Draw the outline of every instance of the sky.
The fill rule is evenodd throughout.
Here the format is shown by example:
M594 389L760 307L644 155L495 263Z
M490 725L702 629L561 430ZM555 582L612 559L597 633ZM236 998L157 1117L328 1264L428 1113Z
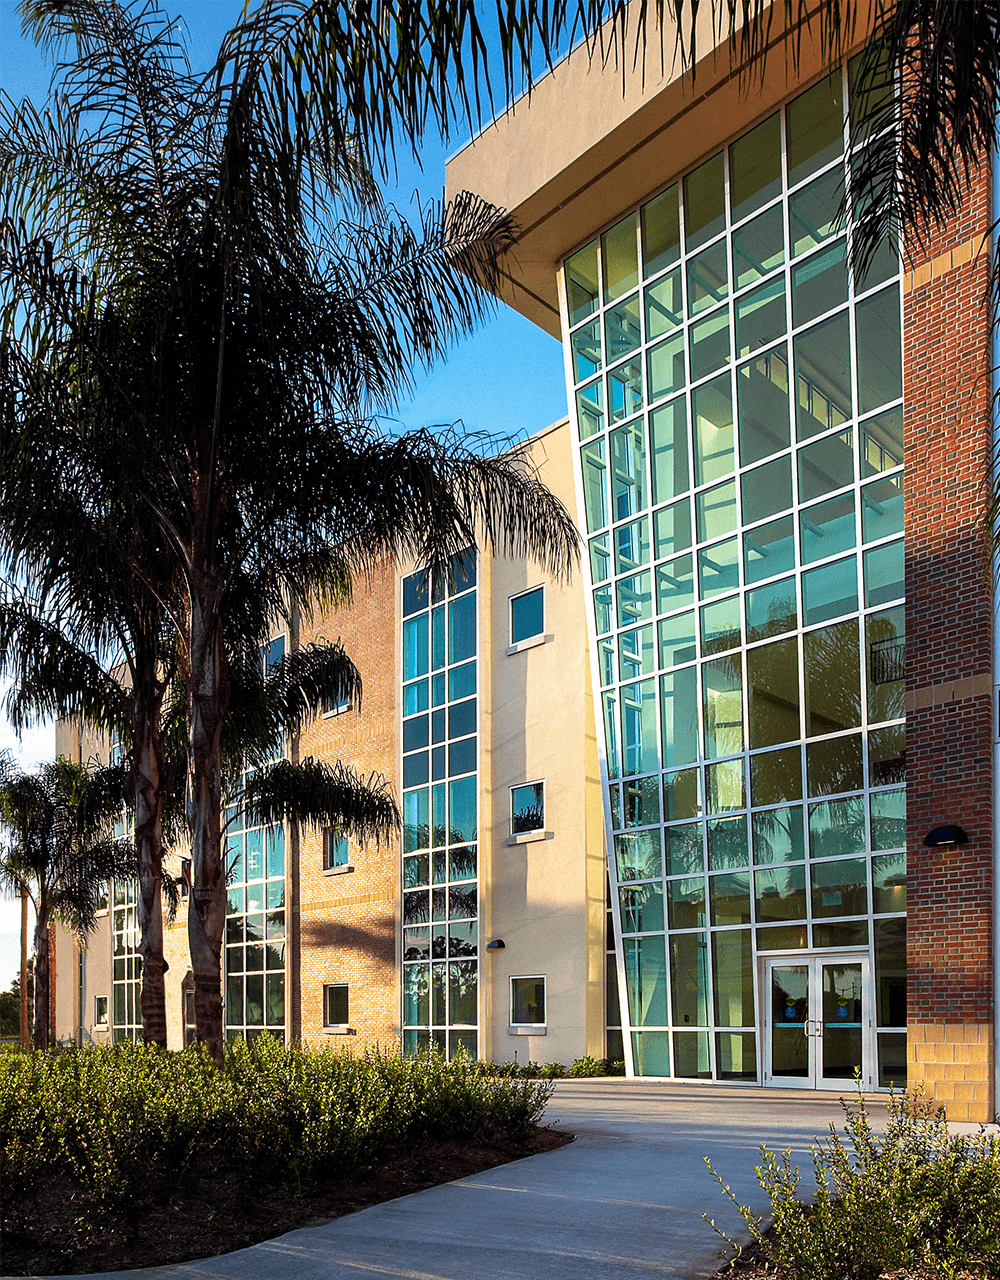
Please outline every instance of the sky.
M567 414L561 348L557 342L502 303L496 316L456 345L446 360L427 372L418 372L412 399L400 405L396 416L400 429L422 428L462 422L467 430L515 437L533 434ZM37 105L44 103L52 68L32 43L22 36L16 0L0 0L0 87L16 101L28 97ZM187 47L192 64L197 70L211 66L225 32L239 20L243 0L166 0L166 9L182 18L187 28ZM390 197L404 214L416 216L415 199L439 198L443 192L445 156L458 150L467 137L458 130L449 148L433 137L422 147L419 166L407 157L400 164L397 184ZM25 769L53 755L54 729L47 723L25 733L19 742L0 710L0 751L11 750ZM0 991L7 989L19 965L19 904L0 899Z

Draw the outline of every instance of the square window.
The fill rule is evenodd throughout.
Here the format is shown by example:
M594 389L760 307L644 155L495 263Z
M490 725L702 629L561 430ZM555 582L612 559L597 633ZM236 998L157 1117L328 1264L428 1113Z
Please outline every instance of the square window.
M347 695L339 697L331 697L323 699L323 716L337 716L342 714L350 708L350 699Z
M545 977L541 976L511 977L510 1022L512 1026L544 1026L546 1022L545 995Z
M510 644L515 644L544 632L544 588L540 586L510 599Z
M544 782L536 782L510 788L511 804L511 835L543 829L545 824L544 807Z
M323 870L331 870L348 865L349 846L347 837L331 828L326 828L323 834Z
M324 1026L340 1026L347 1025L349 1021L349 988L347 984L324 985Z
M109 1019L108 996L95 996L95 1005L94 1026L100 1028L105 1028L109 1026Z

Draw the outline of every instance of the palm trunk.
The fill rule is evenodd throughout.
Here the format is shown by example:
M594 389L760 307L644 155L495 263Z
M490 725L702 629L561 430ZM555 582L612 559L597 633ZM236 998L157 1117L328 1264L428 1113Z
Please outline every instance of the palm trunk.
M31 1041L29 1017L28 988L28 939L29 897L27 891L22 889L21 894L21 953L20 976L20 1042L22 1047L26 1049L30 1047Z
M39 1050L47 1049L49 1041L50 1001L49 976L50 963L47 895L43 884L40 888L34 938L34 1049Z
M137 949L142 958L142 980L140 1000L144 1042L167 1048L166 1008L164 976L168 968L163 953L162 875L163 853L162 824L162 784L163 750L160 718L163 690L156 677L155 653L137 653L134 699L135 840L138 869L138 917L140 941Z
M224 1039L221 985L221 947L226 914L226 880L221 848L222 730L226 709L227 685L219 612L219 574L208 569L193 576L190 612L188 698L189 791L188 796L193 882L188 918L188 932L194 987L196 1037L219 1063L223 1059Z

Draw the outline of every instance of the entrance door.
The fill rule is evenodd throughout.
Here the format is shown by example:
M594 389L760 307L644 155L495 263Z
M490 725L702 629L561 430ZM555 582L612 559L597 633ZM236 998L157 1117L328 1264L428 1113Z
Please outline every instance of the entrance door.
M840 1090L851 1087L856 1071L860 1071L862 1088L871 1090L874 1080L874 1040L871 1021L873 996L868 955L824 954L764 960L764 1081L774 1086Z

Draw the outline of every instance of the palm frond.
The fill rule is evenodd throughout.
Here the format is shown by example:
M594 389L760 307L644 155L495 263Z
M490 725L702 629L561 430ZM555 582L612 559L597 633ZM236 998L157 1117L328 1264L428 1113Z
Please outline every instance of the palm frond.
M309 826L331 826L364 842L372 840L379 844L390 839L400 826L400 814L389 784L381 775L373 774L366 779L341 762L329 765L308 757L297 765L283 760L257 773L244 790L241 803L248 820L260 825L294 820Z
M339 642L307 644L289 653L269 671L266 683L266 693L277 709L280 722L285 733L298 733L305 722L331 707L347 704L361 710L362 682L360 673Z

